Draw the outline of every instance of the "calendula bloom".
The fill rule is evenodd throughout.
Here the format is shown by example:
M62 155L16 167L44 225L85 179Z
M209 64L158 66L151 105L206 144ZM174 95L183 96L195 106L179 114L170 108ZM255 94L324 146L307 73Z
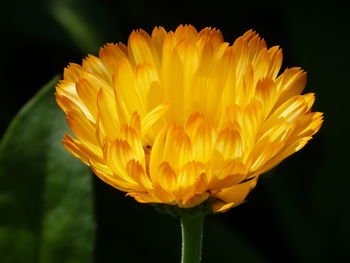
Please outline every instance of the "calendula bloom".
M75 138L65 133L63 142L68 151L92 168L95 174L105 182L133 197L141 203L161 203L186 208L195 207L208 199L214 212L222 212L244 201L247 195L257 182L259 175L274 167L288 156L301 149L319 129L322 123L322 113L310 111L315 99L312 93L300 95L306 84L306 73L299 68L289 68L279 75L282 59L282 52L278 45L267 49L265 41L252 30L248 31L231 45L224 41L220 30L206 28L198 32L192 25L180 26L173 33L156 26L151 35L142 30L133 31L126 44L108 44L101 48L98 57L88 55L80 65L71 63L64 71L64 78L56 87L56 100L66 114L68 124Z

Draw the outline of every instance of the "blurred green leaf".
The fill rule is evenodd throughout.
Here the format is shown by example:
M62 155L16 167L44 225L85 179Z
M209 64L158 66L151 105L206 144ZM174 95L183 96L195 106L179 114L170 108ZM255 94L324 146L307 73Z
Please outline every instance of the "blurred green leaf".
M49 8L50 8L50 12L55 20L61 25L71 38L82 51L90 53L95 53L103 42L100 35L98 33L93 22L88 20L72 5L71 1L52 1L52 3Z
M88 168L72 156L65 150L60 142L64 131L67 130L64 115L56 104L53 93L58 78L56 77L32 98L17 115L8 128L0 144L0 262L5 263L24 262L28 263L47 262L92 262L94 239L94 226L91 176Z

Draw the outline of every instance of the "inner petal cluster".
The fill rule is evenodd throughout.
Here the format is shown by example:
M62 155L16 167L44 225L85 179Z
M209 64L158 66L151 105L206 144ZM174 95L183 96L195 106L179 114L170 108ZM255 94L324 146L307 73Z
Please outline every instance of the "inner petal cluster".
M306 74L299 68L289 68L278 76L282 62L282 53L279 47L267 48L264 40L251 30L240 37L231 45L224 40L219 30L206 28L198 32L193 26L179 26L174 33L157 26L150 35L142 30L134 31L130 36L127 44L108 44L101 48L98 58L91 55L84 59L82 65L71 64L64 70L64 77L56 87L56 100L66 114L68 124L74 137L66 133L63 143L72 154L91 167L95 174L107 183L144 203L162 203L184 207L193 207L209 199L215 212L222 212L242 202L256 183L259 175L272 168L288 156L302 148L319 129L322 123L322 113L310 111L315 99L313 94L300 95L306 84Z

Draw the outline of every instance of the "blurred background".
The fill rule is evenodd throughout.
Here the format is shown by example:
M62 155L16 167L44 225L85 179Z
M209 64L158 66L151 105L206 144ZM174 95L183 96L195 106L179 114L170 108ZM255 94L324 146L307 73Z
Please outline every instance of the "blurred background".
M267 42L268 46L279 45L283 48L284 62L282 68L300 66L308 72L308 83L305 92L315 92L317 99L313 110L325 112L325 122L321 130L305 148L262 177L260 182L248 197L248 202L224 214L208 216L205 223L203 262L350 262L350 218L349 203L350 199L349 146L349 68L350 26L348 18L349 9L340 1L235 1L213 1L209 3L202 1L190 1L156 2L141 0L116 1L108 0L19 0L2 2L1 29L0 88L0 135L4 134L11 120L26 102L70 62L81 63L82 58L89 53L97 55L100 46L108 42L125 42L132 29L142 28L149 32L156 26L160 25L172 31L180 24L192 24L198 29L208 26L219 28L227 41L231 43L248 29L255 29ZM49 246L43 242L42 227L48 221L41 218L46 208L42 201L47 180L43 179L39 184L30 175L34 173L28 169L21 174L27 179L0 179L0 193L10 188L15 199L6 206L0 206L0 262L179 262L180 244L180 225L177 219L157 212L150 206L140 204L92 176L92 195L84 196L91 201L89 208L79 208L72 212L73 220L77 214L87 212L93 215L87 219L89 236L77 245L68 241L80 234L72 231L64 239ZM29 154L31 158L12 160L13 167L31 167L44 160ZM92 255L92 261L74 255L73 251L88 251L86 255ZM53 218L54 222L63 222L69 211L61 211L61 215ZM37 229L33 239L22 233L30 225L29 229ZM59 229L48 234L49 239L64 234ZM19 136L34 133L31 129L22 128ZM0 202L6 203L10 195L0 194ZM41 148L41 144L34 144L31 149ZM14 186L14 180L20 183L20 187ZM79 225L81 221L67 224ZM77 196L71 195L72 200L76 200ZM27 188L24 182L32 186Z

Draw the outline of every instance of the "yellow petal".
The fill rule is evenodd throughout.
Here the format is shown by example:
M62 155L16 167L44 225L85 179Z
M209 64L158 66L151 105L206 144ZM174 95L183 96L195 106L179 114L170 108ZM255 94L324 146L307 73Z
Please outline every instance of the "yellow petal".
M166 140L164 146L163 155L163 160L169 163L176 171L182 167L187 161L192 159L192 146L191 141L189 137L181 126L173 125L169 130L167 134Z
M95 128L92 122L87 119L82 112L69 111L67 114L66 118L68 125L75 136L88 147L91 151L95 152L99 152L100 150L98 141L95 134Z
M113 76L113 85L117 99L121 101L120 103L123 103L130 114L137 110L143 116L147 108L145 108L146 104L145 98L142 97L142 94L136 85L135 76L134 72L130 63L128 59L121 59L118 65L117 72Z
M214 204L213 211L216 212L223 212L228 209L235 205L236 205L244 201L249 192L254 188L256 184L257 178L245 182L225 189L215 195L215 197L219 199L219 203L218 201L217 204Z
M179 170L177 178L177 182L179 186L179 188L183 188L186 192L191 191L192 193L196 190L195 186L197 186L198 182L201 178L201 174L205 174L204 165L201 163L196 161L192 161L187 163Z
M92 73L96 75L104 80L108 83L112 82L111 81L111 76L109 73L109 72L101 60L101 59L98 58L92 55L88 55L83 61L82 65L82 69L87 72Z
M112 76L115 72L118 65L120 59L127 58L127 53L125 52L125 48L126 48L123 44L119 43L120 44L107 44L101 48L99 52L99 56L102 62L108 71L109 75Z
M57 101L61 107L66 113L66 115L69 110L75 110L75 111L79 110L83 112L87 118L91 120L92 121L94 121L94 119L90 112L77 93L76 88L76 83L68 81L63 80L62 79L56 87L56 97Z
M150 131L155 124L163 117L168 110L170 106L170 103L162 103L153 109L152 111L148 112L146 116L142 119L141 124L142 129L141 132L142 136L146 143L144 144L148 145L152 145L153 141L154 142L156 135L155 131L150 134Z
M116 107L115 101L112 96L108 96L106 90L100 88L97 98L97 103L98 113L96 125L96 133L98 137L101 145L105 139L113 140L119 137L120 123L119 115L117 109L117 105Z
M151 44L151 39L149 35L145 31L141 30L137 30L137 31L132 32L128 40L128 52L130 57L135 64L136 65L140 64L144 64L144 63L152 65L156 65L156 61L153 55Z
M228 128L221 131L216 139L215 148L216 151L221 154L224 159L234 159L242 157L244 153L244 143L242 139L241 134L236 130L230 129Z
M63 76L66 81L75 82L79 80L82 72L82 67L79 65L75 63L70 63L64 70Z
M276 88L280 95L278 102L277 102L276 106L279 106L292 97L298 95L302 92L305 87L307 79L306 74L302 69L295 67L293 68L287 69L277 78L276 83Z
M206 163L212 156L216 139L215 131L213 125L204 119L202 115L198 113L195 113L190 116L185 125L185 129L192 143L193 154L192 156L194 160L204 163Z

